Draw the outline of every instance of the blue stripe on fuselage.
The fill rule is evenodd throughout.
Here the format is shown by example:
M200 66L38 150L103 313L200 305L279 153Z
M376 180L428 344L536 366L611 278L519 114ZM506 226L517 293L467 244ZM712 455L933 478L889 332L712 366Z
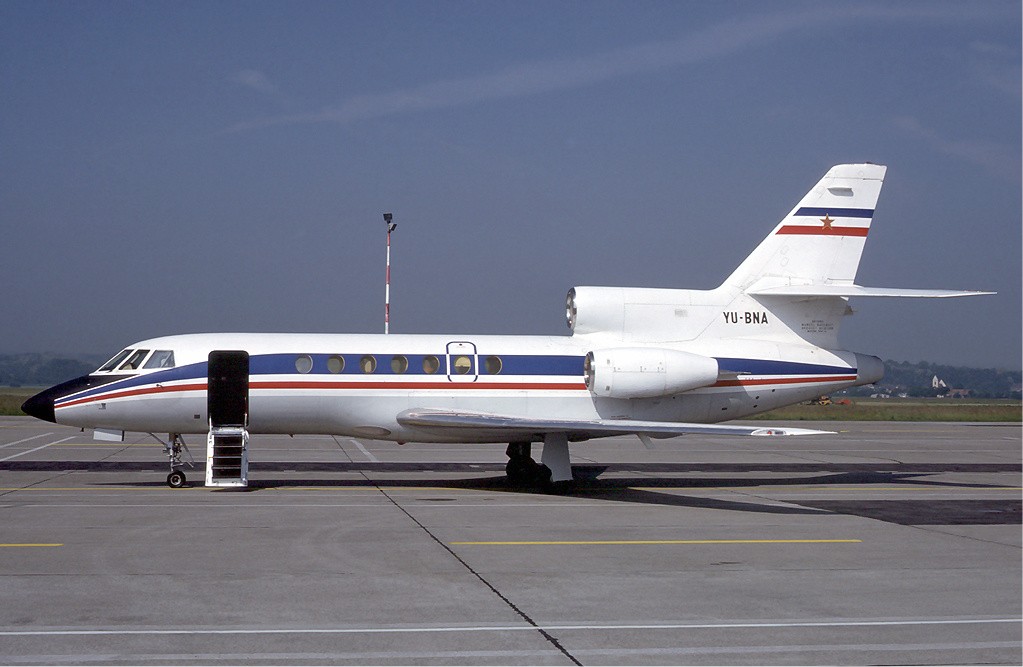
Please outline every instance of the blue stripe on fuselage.
M874 209L838 208L808 207L801 207L792 215L797 216L822 216L829 215L834 217L857 218L871 219L874 213Z
M782 361L734 358L717 358L720 370L724 371L747 374L758 376L783 375L820 375L855 374L857 369L848 367L801 363Z
M361 373L359 362L364 355L358 354L331 355L325 354L290 354L253 355L250 359L250 375L287 375L299 377L338 377L342 376L399 375L444 378L447 374L444 355L436 355L442 367L435 374L427 374L423 369L422 362L426 355L405 355L409 363L406 373L396 373L391 367L391 355L377 355L377 371L372 374ZM856 374L856 368L760 359L726 358L717 358L721 371L761 376L835 375ZM537 376L582 377L584 357L567 355L496 355L503 361L500 375L519 376ZM128 377L74 395L74 400L146 385L193 380L205 380L207 376L207 361ZM342 356L346 362L343 371L338 374L328 372L327 361L332 356ZM313 361L312 371L301 375L296 369L296 359L301 356L310 356ZM480 355L480 366L485 367L486 355Z
M296 361L301 355L312 358L312 368L307 375L367 375L361 371L360 361L364 357L373 355L378 363L374 375L446 376L448 372L445 354L430 355L416 354L406 355L376 354L308 354L293 353L285 354L258 355L250 357L250 375L287 375L296 373ZM582 376L584 357L564 355L494 355L502 361L500 375L546 376ZM343 357L345 366L340 373L330 373L327 361L332 357ZM422 365L427 356L434 356L439 362L440 368L433 373L427 373ZM404 357L408 361L407 370L399 373L392 369L392 359L397 356ZM478 374L485 374L487 355L479 354L478 358L481 368L476 370Z
M272 375L313 376L327 377L380 375L389 376L400 375L445 378L448 374L445 354L434 355L441 366L435 373L429 374L424 370L423 361L428 355L403 355L408 361L408 369L402 374L392 369L391 362L394 355L343 354L339 355L319 354L286 353L282 354L254 355L250 357L250 376ZM523 376L563 376L580 377L583 373L584 357L565 355L495 355L501 359L500 375ZM193 380L207 380L207 361L183 366L130 376L74 395L74 400L146 385ZM365 356L376 356L377 366L375 373L367 374L361 371L360 360ZM339 373L330 373L327 359L338 355L344 359L344 369ZM297 358L309 356L313 362L311 371L301 375L296 368ZM480 369L476 369L477 374L485 374L486 355L479 355Z

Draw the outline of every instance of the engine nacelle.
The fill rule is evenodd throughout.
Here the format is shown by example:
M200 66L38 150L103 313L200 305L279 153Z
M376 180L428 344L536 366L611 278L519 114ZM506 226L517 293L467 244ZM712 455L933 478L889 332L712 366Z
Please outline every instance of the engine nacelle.
M721 308L716 307L719 298L710 291L651 288L597 287L575 287L569 291L566 301L566 312L568 325L575 335L606 334L624 341L630 340L650 342L691 340L707 327L709 315L720 317ZM702 307L712 302L715 307L711 309Z
M568 326L574 333L583 334L598 332L605 332L621 335L624 325L625 289L613 287L573 287L568 293L566 300L566 318Z
M646 398L671 395L714 384L718 377L718 363L716 359L700 355L675 350L655 348L613 348L591 351L586 355L584 370L586 387L596 396L615 398Z

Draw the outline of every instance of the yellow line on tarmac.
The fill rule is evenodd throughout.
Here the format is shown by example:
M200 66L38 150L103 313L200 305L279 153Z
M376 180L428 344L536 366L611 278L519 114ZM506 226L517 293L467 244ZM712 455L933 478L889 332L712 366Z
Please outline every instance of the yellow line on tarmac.
M633 490L648 491L673 491L755 489L762 491L767 490L775 490L782 494L827 491L928 491L933 492L956 491L1023 491L1023 487L1000 487L956 486L870 486L869 484L852 486L810 485L794 485L788 486L765 484L756 486L732 486L728 485L712 486L675 486L653 487L628 487Z
M360 485L317 486L313 487L299 486L292 487L279 485L275 486L272 482L262 488L266 490L272 490L280 492L297 491L305 491L328 492L334 491L349 492L363 492L368 495L379 495L379 491L416 493L425 492L486 492L486 489L466 489L455 487L380 487L369 485L362 479L357 479ZM46 487L42 486L26 487L0 487L0 491L15 492L83 491L118 491L125 490L159 492L166 492L180 494L189 489L170 489L164 486L150 487L140 487L128 485L111 485L99 487ZM194 490L199 490L213 487L204 487L199 479L194 486L188 487ZM343 483L351 480L339 480Z
M367 481L361 478L339 479L339 485L307 486L296 486L292 487L282 486L274 486L272 482L268 483L270 488L282 491L355 491L376 492L380 491L417 493L426 491L441 492L488 492L488 489L471 489L455 487L446 487L386 486L378 486L372 485L372 480ZM360 485L345 485L344 482L356 481Z
M42 548L43 547L60 547L65 546L61 543L10 543L6 544L0 544L0 548L9 548L32 547Z
M582 541L467 541L451 542L450 545L477 546L520 546L605 545L686 545L739 544L822 544L845 543L862 543L860 539L707 539L705 540L604 540Z
M13 492L39 492L62 491L100 491L125 490L148 491L153 489L128 486L85 487L37 487L0 487L0 491Z

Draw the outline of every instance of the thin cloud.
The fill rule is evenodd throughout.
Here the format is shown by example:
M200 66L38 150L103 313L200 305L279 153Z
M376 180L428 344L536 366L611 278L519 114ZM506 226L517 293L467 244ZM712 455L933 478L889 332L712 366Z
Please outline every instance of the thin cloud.
M968 20L975 17L955 4L905 8L895 5L830 7L773 15L758 15L729 20L674 40L656 41L583 57L529 62L480 76L438 81L388 93L357 95L341 103L315 112L285 115L239 123L228 130L241 131L273 126L331 122L343 124L398 114L463 106L581 87L649 72L708 61L768 43L789 34L844 21L870 19L894 20L935 18Z
M280 94L279 88L274 84L261 72L257 70L247 69L237 72L232 78L233 81L257 92L270 95L276 95Z
M1003 44L978 41L970 45L974 55L974 68L980 81L987 86L1016 98L1021 97L1021 76L1019 52L1011 47Z
M985 168L995 176L1017 182L1020 174L1020 164L1018 155L1008 144L982 140L966 140L943 137L933 130L925 126L915 117L899 117L892 120L894 125L913 137L922 141L936 151L943 154L958 158Z

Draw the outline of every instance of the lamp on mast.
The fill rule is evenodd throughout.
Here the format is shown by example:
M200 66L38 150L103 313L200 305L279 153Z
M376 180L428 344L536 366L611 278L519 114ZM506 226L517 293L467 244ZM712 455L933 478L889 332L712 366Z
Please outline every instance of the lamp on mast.
M386 211L383 216L387 230L386 255L385 292L385 320L384 333L388 335L389 331L390 299L389 295L390 291L390 256L391 234L397 227L396 223L392 222L392 213Z

